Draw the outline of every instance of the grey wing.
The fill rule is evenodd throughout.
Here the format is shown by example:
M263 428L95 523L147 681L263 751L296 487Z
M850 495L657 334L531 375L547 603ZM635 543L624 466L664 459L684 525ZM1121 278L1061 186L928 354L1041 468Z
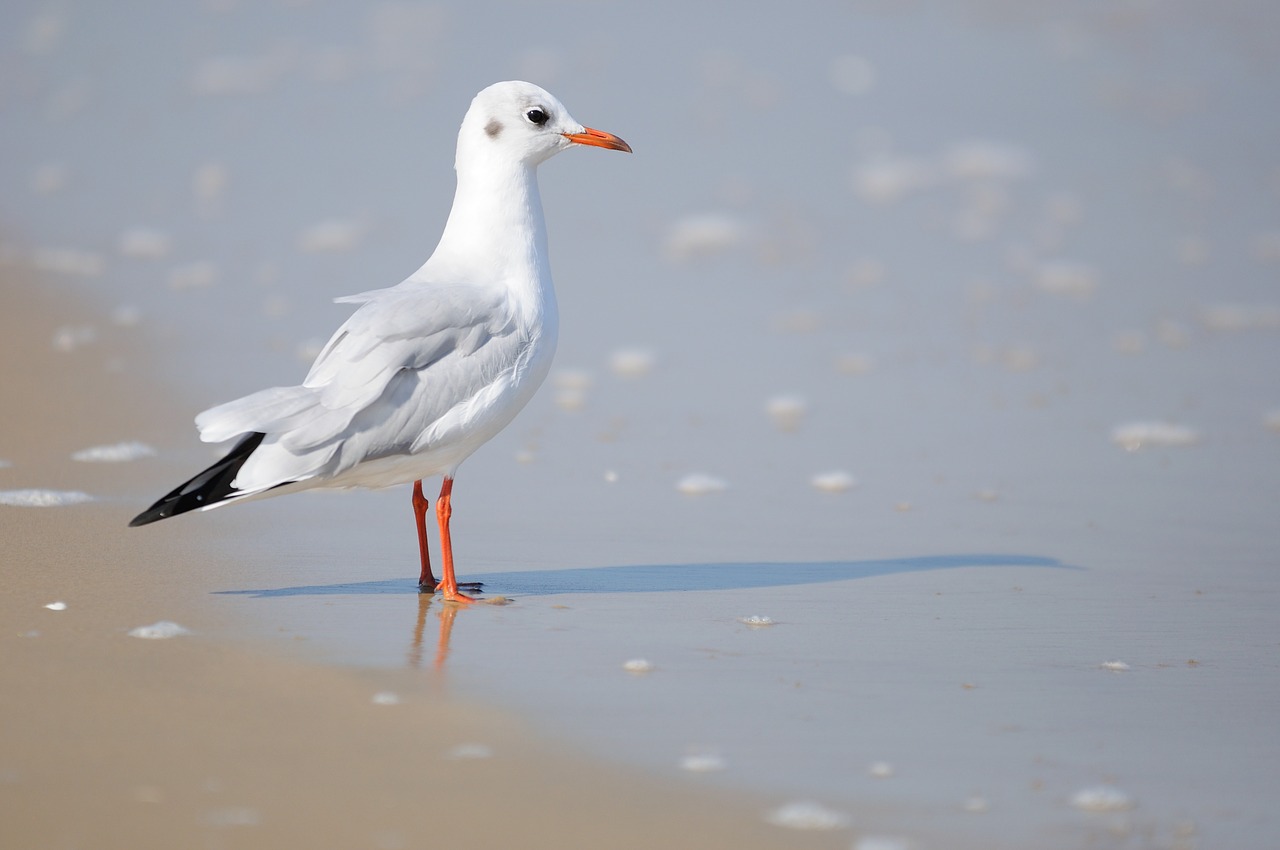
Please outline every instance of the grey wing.
M204 441L219 441L247 433L263 432L268 436L237 475L236 488L257 491L284 482L337 474L363 460L408 451L435 420L483 389L483 383L519 356L515 328L504 293L467 286L415 284L368 293L363 304L330 339L300 386L268 389L206 411L196 419Z

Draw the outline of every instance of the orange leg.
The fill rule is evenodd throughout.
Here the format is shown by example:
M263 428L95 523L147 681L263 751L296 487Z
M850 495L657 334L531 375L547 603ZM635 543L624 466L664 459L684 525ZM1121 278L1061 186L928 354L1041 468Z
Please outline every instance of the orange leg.
M470 602L475 600L459 592L454 569L449 524L451 516L451 494L453 479L445 476L440 494L437 501L436 510L442 549L443 577L437 588L441 591L445 600Z
M419 584L420 590L434 591L437 583L431 568L426 533L426 514L430 502L424 497L421 479L414 482L412 500L420 548L421 570Z

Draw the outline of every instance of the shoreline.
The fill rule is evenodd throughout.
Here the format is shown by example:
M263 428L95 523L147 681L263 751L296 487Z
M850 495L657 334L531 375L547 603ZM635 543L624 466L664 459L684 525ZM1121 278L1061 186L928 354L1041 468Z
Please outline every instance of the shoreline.
M501 711L455 700L442 676L407 670L358 670L324 665L247 640L225 639L237 626L206 601L219 582L220 560L210 531L190 523L150 536L127 533L125 497L154 486L155 467L143 462L90 464L69 460L75 450L125 439L149 440L182 420L131 371L145 353L135 334L104 330L81 350L53 352L49 341L55 328L104 323L91 306L38 292L35 281L8 269L0 303L4 380L10 389L0 491L40 487L83 491L96 497L92 503L48 508L0 506L0 536L7 588L0 601L6 662L0 692L0 816L7 842L16 845L170 847L202 842L235 847L410 847L456 838L477 846L569 847L847 847L850 833L783 830L764 821L769 804L746 795L657 780L632 770L600 764L532 737L524 722ZM139 640L127 631L161 620L174 620L193 633L169 640ZM422 649L430 657L433 637L427 634Z

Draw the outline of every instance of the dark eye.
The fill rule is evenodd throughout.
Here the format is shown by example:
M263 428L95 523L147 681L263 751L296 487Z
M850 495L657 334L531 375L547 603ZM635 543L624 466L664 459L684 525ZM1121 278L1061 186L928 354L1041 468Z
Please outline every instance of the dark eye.
M526 112L526 117L530 122L540 126L544 124L548 121L549 117L542 109L534 108Z

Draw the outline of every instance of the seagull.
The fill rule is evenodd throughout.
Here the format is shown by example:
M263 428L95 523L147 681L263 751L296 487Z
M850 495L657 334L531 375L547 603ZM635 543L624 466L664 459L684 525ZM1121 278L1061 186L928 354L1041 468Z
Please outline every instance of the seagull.
M384 487L412 483L412 501L421 558L420 592L441 592L446 601L471 602L456 580L450 532L452 482L461 463L512 421L546 378L556 349L558 319L536 168L555 154L578 145L630 152L630 146L617 136L581 125L552 94L531 83L507 80L485 88L473 99L459 131L455 163L457 183L452 209L436 249L418 270L398 285L340 298L336 301L359 305L323 348L301 385L269 388L206 410L195 418L203 442L238 441L226 456L170 492L129 522L136 527L198 509L315 488ZM438 583L431 569L426 533L428 502L421 481L438 475L444 480L435 506L442 551L442 578Z

